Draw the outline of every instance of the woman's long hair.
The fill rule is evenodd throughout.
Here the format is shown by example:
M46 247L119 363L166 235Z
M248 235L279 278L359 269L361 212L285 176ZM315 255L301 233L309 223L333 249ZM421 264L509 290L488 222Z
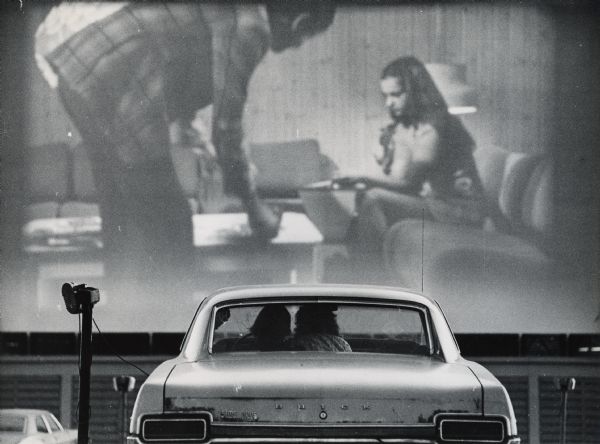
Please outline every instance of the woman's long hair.
M407 92L407 103L404 115L391 125L388 132L393 132L393 126L401 122L406 127L426 122L434 126L447 146L447 152L458 150L472 151L475 145L474 141L460 120L448 112L447 104L428 71L423 63L413 56L406 56L395 59L382 70L381 79L389 77L397 78L401 86Z
M396 78L407 95L407 101L405 112L399 120L406 126L412 125L425 121L433 123L444 118L448 114L447 109L447 105L444 99L423 63L413 56L406 56L395 59L382 70L381 79L389 77Z

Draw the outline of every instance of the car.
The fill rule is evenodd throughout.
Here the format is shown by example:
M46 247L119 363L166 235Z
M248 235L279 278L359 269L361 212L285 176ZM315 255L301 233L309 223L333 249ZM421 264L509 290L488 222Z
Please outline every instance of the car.
M421 294L395 288L353 285L290 285L233 287L218 291L202 301L186 334L179 355L158 365L140 388L131 417L128 443L315 442L488 443L519 444L516 421L509 396L500 382L483 366L463 358L441 308L435 301Z
M64 428L54 415L46 410L13 408L11 409L0 409L0 444L75 444L77 441L77 431Z

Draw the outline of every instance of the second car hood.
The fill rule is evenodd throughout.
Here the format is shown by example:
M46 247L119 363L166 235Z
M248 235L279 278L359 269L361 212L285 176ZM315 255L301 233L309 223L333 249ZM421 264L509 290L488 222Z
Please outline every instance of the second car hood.
M222 355L201 361L176 365L167 380L165 388L165 409L170 411L205 410L211 413L215 421L238 421L304 423L311 422L358 423L371 422L397 424L420 423L432 423L434 414L444 412L482 413L481 385L469 368L460 363L448 364L428 357L364 354L289 353L239 353L235 355Z

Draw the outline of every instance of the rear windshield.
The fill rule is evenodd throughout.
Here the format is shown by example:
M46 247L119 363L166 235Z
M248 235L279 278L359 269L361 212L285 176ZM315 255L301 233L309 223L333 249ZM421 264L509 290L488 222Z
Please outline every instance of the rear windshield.
M23 433L25 428L25 417L21 416L14 415L2 413L0 416L0 432L14 432Z
M212 341L212 353L258 351L302 351L384 353L429 355L431 342L425 309L411 306L326 303L309 303L291 304L271 303L219 307L214 314Z

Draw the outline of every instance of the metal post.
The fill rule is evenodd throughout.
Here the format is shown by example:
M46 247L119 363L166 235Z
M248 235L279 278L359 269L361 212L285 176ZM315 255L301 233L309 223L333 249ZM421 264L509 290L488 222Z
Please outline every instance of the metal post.
M82 320L81 347L80 351L81 355L80 381L79 390L78 434L78 444L87 444L89 439L90 398L90 382L92 359L92 311L93 303L85 300L82 304Z
M127 392L125 391L123 392L122 393L122 430L123 444L127 444L127 432L128 434L127 425L128 421L127 402Z
M113 377L113 386L114 390L121 393L121 406L122 416L121 427L123 443L126 444L127 440L128 429L128 425L129 419L127 407L127 393L133 390L135 386L135 378L131 376L121 375Z
M560 416L560 444L566 444L567 416L567 408L568 392L573 391L575 388L576 382L575 378L560 378L557 382L558 387L561 393Z
M80 378L79 393L78 424L78 444L88 444L89 436L90 402L90 380L92 360L92 325L93 319L92 315L93 305L100 300L100 294L98 289L92 287L88 287L84 284L64 283L61 290L67 311L72 314L82 314L82 319L80 345L80 365L79 374Z
M566 444L567 408L567 404L568 392L564 390L561 390L561 395L560 414L561 418L560 423L560 444Z

